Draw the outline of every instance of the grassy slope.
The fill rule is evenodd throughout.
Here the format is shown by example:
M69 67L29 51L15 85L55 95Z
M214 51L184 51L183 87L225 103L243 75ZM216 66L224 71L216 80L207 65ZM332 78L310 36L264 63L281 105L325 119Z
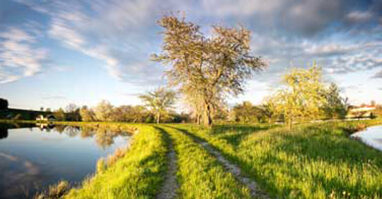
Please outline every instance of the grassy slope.
M223 153L226 157L239 165L250 176L259 182L269 192L274 196L285 198L382 198L382 153L370 148L359 142L348 137L349 133L353 131L359 123L368 125L381 124L381 121L363 121L359 122L333 123L325 123L309 125L301 125L290 132L283 128L273 128L266 131L266 126L218 126L209 131L190 125L176 125L179 127L187 129L206 140Z
M139 133L134 136L131 146L127 153L121 158L113 164L104 170L98 171L94 177L84 181L82 187L77 189L73 189L63 198L98 198L102 199L111 198L153 198L157 193L163 181L164 172L166 171L166 154L167 150L166 146L166 142L163 136L159 131L148 125L139 125L115 124L113 128L118 128L123 130L123 128L131 129L131 127L136 127L139 129Z
M189 137L178 130L161 125L159 127L168 133L173 141L175 146L175 150L177 154L178 162L177 160L178 168L177 176L180 187L178 196L181 198L201 198L205 199L214 198L250 198L249 191L248 189L238 182L235 179L230 173L225 172L223 166L219 164L216 158L211 155L200 145L196 143Z

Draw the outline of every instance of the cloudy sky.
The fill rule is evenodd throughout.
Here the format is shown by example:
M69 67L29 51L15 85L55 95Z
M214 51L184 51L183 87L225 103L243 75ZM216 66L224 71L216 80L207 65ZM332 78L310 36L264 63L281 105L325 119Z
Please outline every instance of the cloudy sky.
M9 100L11 107L34 109L41 107L59 108L71 103L93 105L103 99L108 100L115 105L140 103L136 95L165 84L165 80L162 74L164 66L149 61L149 57L152 53L159 52L161 44L160 28L155 22L163 15L179 11L185 12L188 20L200 24L204 33L209 34L209 26L216 24L227 26L243 25L252 31L252 46L254 54L262 56L269 64L268 68L254 77L247 85L247 92L237 98L228 100L231 104L245 100L260 103L264 96L279 85L280 76L292 67L308 67L314 60L323 68L326 81L337 83L352 103L356 104L373 100L382 103L382 1L340 0L186 0L70 0L63 1L34 0L1 0L0 5L0 96Z

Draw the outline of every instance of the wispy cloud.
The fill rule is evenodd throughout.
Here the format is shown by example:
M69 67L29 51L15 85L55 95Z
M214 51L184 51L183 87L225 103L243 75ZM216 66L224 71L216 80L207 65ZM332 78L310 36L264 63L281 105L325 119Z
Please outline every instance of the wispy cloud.
M382 70L378 72L372 77L375 78L382 78Z
M35 48L34 45L36 42L36 37L29 33L19 28L12 27L1 33L0 34L0 83L6 83L14 81L19 79L22 77L26 77L31 76L41 71L43 64L47 57L47 50L42 48Z
M41 4L35 1L21 1L20 2L29 6L33 9L49 16L51 21L48 25L48 36L61 42L63 46L75 50L93 58L103 61L107 70L111 76L123 81L133 81L146 80L148 71L152 76L150 77L157 77L154 83L158 83L161 70L148 61L150 53L146 48L152 48L151 41L142 35L143 31L155 24L152 9L161 5L151 0L135 1L122 1L118 0L108 1L95 0L87 3L75 1L67 3L56 1ZM151 83L153 78L147 79ZM150 33L155 35L155 32Z

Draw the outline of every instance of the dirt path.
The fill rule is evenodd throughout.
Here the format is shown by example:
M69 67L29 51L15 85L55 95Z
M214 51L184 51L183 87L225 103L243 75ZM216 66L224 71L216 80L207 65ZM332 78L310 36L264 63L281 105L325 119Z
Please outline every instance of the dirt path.
M176 177L177 167L177 160L176 155L171 138L168 135L162 128L158 128L166 137L167 140L168 138L168 143L169 151L167 155L168 163L168 169L166 173L165 180L162 187L157 196L157 199L174 199L177 195L176 191L178 190L178 186Z
M196 142L204 147L210 154L214 155L217 159L225 168L229 172L239 181L248 187L253 198L257 198L266 199L271 198L265 192L260 189L256 182L247 177L243 176L241 170L237 165L233 164L225 158L224 157L220 152L212 147L209 143L202 139L194 135L183 129L181 129L175 128L178 130L189 136ZM173 128L175 127L170 127Z

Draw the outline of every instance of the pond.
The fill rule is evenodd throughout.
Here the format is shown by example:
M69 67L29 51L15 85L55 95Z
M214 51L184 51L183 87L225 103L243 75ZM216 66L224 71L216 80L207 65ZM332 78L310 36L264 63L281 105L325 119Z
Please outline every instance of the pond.
M46 189L50 185L55 184L61 180L66 180L73 184L79 184L86 177L95 172L96 163L99 158L108 156L114 152L117 148L128 147L131 136L128 132L110 132L104 129L95 129L66 126L51 126L21 125L0 124L0 198L32 198L36 193Z
M366 144L378 150L382 151L382 126L373 126L375 127L370 127L363 131L358 132L351 135L351 137L357 138L359 139Z

